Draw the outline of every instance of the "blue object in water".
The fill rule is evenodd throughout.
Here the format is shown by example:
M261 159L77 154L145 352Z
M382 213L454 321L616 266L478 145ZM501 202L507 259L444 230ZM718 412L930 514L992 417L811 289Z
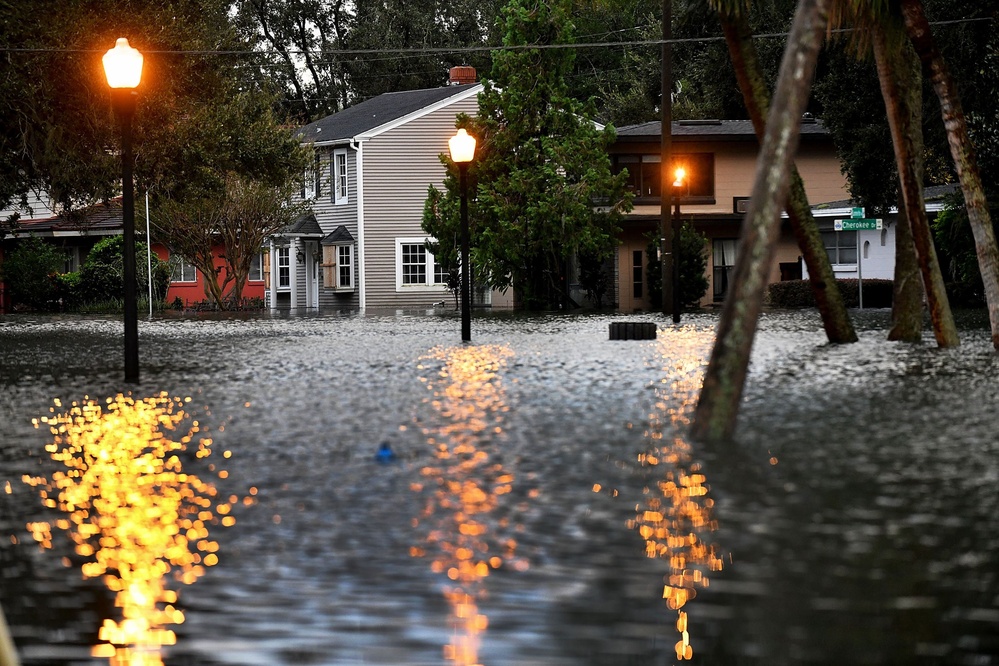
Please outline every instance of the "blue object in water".
M375 456L377 462L382 463L387 463L392 462L396 459L396 455L387 442L382 442Z

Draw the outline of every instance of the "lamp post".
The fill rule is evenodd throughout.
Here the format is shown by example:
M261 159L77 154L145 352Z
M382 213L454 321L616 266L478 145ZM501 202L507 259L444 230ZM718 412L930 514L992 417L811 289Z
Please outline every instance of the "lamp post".
M676 167L674 174L675 178L672 184L674 189L674 213L672 218L673 256L672 269L673 273L672 288L673 292L672 299L672 318L675 325L681 322L680 276L680 230L681 226L680 219L680 196L686 174L684 167Z
M455 136L449 139L449 150L452 161L458 166L459 174L460 204L461 300L462 341L466 342L471 340L470 266L469 261L469 231L467 201L467 167L474 157L476 139L467 133L465 129L459 129Z
M107 51L103 58L103 64L107 80L111 90L112 105L120 126L121 138L123 229L124 250L123 261L124 267L124 364L125 382L139 382L138 347L134 204L132 161L132 119L135 110L137 94L135 90L141 79L143 57L140 52L130 46L126 38L119 38L114 48Z

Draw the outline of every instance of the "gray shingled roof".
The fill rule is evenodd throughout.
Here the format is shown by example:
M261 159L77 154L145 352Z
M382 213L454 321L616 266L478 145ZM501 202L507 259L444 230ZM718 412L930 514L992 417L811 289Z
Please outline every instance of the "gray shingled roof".
M307 213L298 218L280 232L281 234L290 235L295 235L322 236L323 232L314 214L312 213Z
M751 120L683 120L671 122L672 138L683 140L703 140L707 139L728 140L755 140L755 134ZM661 124L658 120L634 125L616 128L618 139L647 141L660 138ZM829 135L821 120L810 120L803 121L801 128L801 135Z
M355 240L344 225L340 225L321 240L321 245L332 245L340 243L351 243Z
M296 133L303 142L314 142L345 141L392 121L466 91L479 83L427 89L385 93L304 126Z

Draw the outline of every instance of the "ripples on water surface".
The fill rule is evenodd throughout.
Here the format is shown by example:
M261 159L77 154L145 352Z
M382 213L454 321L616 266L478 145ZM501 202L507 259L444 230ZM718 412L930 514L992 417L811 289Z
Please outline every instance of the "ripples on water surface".
M761 322L736 445L707 448L683 436L713 337L714 315L691 315L680 328L661 323L658 341L608 341L609 316L476 317L473 346L456 345L458 320L450 316L410 315L158 320L140 323L141 384L125 402L104 402L128 388L121 382L121 323L74 317L0 317L0 598L24 664L518 664L667 664L686 657L703 664L999 664L999 415L999 364L981 321L969 321L957 350L886 343L884 311L858 312L859 344L827 346L814 313L767 313ZM109 473L99 462L137 439L151 444ZM71 406L88 398L105 409L91 421L71 419ZM174 425L143 417L153 403L186 417ZM397 459L382 465L373 458L381 442L390 442ZM125 645L124 628L148 628L152 637ZM60 499L68 487L90 499ZM140 568L161 577L139 584Z

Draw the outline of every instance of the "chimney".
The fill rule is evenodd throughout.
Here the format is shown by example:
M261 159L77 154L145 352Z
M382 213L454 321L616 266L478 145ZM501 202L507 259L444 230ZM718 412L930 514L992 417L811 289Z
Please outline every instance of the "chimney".
M452 67L449 72L449 76L448 85L459 85L477 83L477 77L475 68L467 65Z

